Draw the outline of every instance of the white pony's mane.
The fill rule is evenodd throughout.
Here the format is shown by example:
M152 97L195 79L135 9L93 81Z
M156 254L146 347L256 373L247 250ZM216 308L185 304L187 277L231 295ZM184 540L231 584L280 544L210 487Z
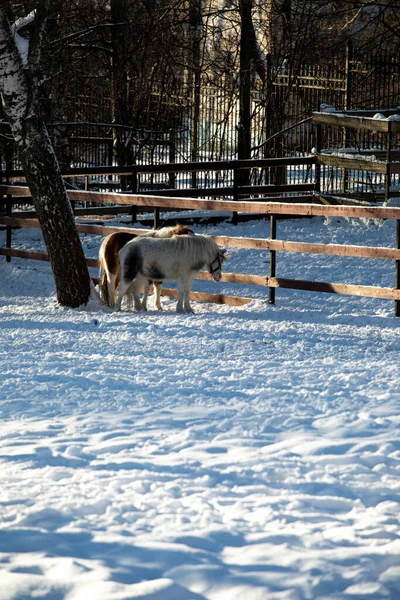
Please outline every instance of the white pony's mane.
M178 252L181 253L190 254L190 258L195 261L200 261L205 259L205 254L208 258L208 262L211 262L216 257L219 252L219 246L210 238L208 236L199 234L195 236L174 236L170 238L176 247Z

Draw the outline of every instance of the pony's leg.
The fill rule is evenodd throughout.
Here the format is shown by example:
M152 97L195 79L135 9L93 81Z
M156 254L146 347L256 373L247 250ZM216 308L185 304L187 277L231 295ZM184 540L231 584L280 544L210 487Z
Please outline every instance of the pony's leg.
M131 284L125 293L126 305L128 309L132 309L133 304L134 300L132 289L133 283L131 283Z
M132 282L130 282L120 281L117 292L117 299L115 304L115 308L116 312L121 310L121 306L122 300L123 298L130 288L132 284Z
M99 272L100 277L99 288L100 296L105 304L110 307L113 307L115 303L115 296L116 280L115 276L107 269L107 265L102 265Z
M138 275L132 283L130 290L133 296L135 310L138 311L148 310L144 308L140 299L140 293L141 289L145 287L148 282L146 278L145 278L140 275Z
M132 309L133 303L133 296L129 289L125 295L126 301L126 305L127 309Z
M116 276L110 272L107 272L107 278L108 298L110 308L115 306L116 279Z
M142 310L147 311L147 301L151 286L151 282L148 280L146 280L146 281L143 288L143 295L141 304L142 306Z
M176 310L179 314L184 312L184 282L183 282L179 280L177 281L178 295L178 300Z
M190 313L194 313L194 311L190 304L190 293L193 283L195 276L190 276L184 285L183 306L184 312Z
M149 280L147 280L144 286L142 301L142 306L143 310L147 311L147 301L149 293L150 293L151 285L155 286L154 287L155 295L155 303L156 307L159 311L163 311L160 299L161 295L162 282L155 282L154 281L152 285Z
M177 280L178 293L179 291L178 301L176 310L180 313L195 313L191 306L189 301L190 297L190 292L194 278L190 276L188 279L182 280Z
M161 296L162 282L154 282L155 294L155 302L156 308L160 311L164 310L163 309L161 303Z

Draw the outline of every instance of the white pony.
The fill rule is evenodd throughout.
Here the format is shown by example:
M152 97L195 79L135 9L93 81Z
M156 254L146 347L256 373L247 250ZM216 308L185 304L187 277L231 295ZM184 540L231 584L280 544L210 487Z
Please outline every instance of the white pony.
M110 234L103 241L99 250L100 278L99 289L101 298L107 306L114 307L115 305L116 290L119 284L119 253L122 247L127 243L138 236L133 233L120 231ZM177 223L177 225L163 228L156 230L145 231L139 236L150 237L170 237L174 235L186 235L190 234L194 235L193 231L186 226ZM156 296L156 306L161 312L162 308L160 299L162 283L156 282L155 286ZM147 299L150 289L151 282L147 281L144 287L143 306L146 311Z
M220 281L222 273L222 265L226 259L226 250L221 248L209 237L202 235L181 235L167 239L155 238L136 238L124 246L120 252L120 282L117 294L116 310L120 310L123 296L127 293L132 293L136 310L144 310L139 298L139 291L148 279L159 283L165 280L177 280L179 294L177 306L177 312L193 312L189 301L190 291L196 274L205 266L215 281Z

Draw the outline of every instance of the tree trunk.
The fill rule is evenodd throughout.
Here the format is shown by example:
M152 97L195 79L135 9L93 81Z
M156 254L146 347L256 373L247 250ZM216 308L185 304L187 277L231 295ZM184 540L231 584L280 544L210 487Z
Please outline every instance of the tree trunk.
M251 152L251 69L252 47L251 41L252 21L251 13L252 9L252 0L240 0L240 17L241 21L240 42L240 47L239 108L238 145L238 159L245 159L250 158ZM239 181L240 185L244 185L248 183L249 179L249 171L241 171Z
M90 294L90 279L85 258L75 224L73 213L59 168L47 131L42 123L26 122L26 146L20 150L20 156L27 181L37 213L55 281L58 302L64 306L77 307L88 302Z
M188 78L190 85L192 103L191 126L191 147L190 160L196 163L199 159L199 134L200 114L201 92L201 54L202 26L202 4L201 0L190 0L188 8L189 25L188 30L188 47L189 53L187 58ZM191 187L196 188L198 184L198 173L194 171L191 174Z
M111 13L113 26L111 30L112 64L112 111L113 122L119 125L127 125L129 120L127 112L128 108L128 89L126 43L127 29L126 23L127 15L126 0L111 0ZM118 166L125 166L127 163L127 150L125 136L125 131L119 127L113 128L113 143L115 159ZM121 186L124 190L123 182L121 177Z
M42 81L39 77L41 43L44 29L46 7L46 0L42 0L34 19L34 27L29 44L29 51L26 50L27 43L9 23L7 10L0 8L0 92L7 117L9 121L41 227L55 281L58 302L64 306L76 307L86 304L90 296L90 278L86 262L75 224L74 217L55 154L46 128L40 116Z

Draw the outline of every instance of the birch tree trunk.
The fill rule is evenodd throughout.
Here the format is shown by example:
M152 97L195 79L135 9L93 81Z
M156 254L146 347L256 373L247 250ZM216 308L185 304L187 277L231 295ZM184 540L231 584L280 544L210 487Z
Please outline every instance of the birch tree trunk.
M32 28L29 41L19 35L16 25L10 23L7 8L0 8L0 91L5 112L9 121L22 165L41 227L55 281L58 302L62 305L76 307L87 303L90 295L90 277L80 241L75 225L74 217L55 154L45 125L41 117L41 95L40 58L45 28L47 0L40 0L36 14L31 15Z

